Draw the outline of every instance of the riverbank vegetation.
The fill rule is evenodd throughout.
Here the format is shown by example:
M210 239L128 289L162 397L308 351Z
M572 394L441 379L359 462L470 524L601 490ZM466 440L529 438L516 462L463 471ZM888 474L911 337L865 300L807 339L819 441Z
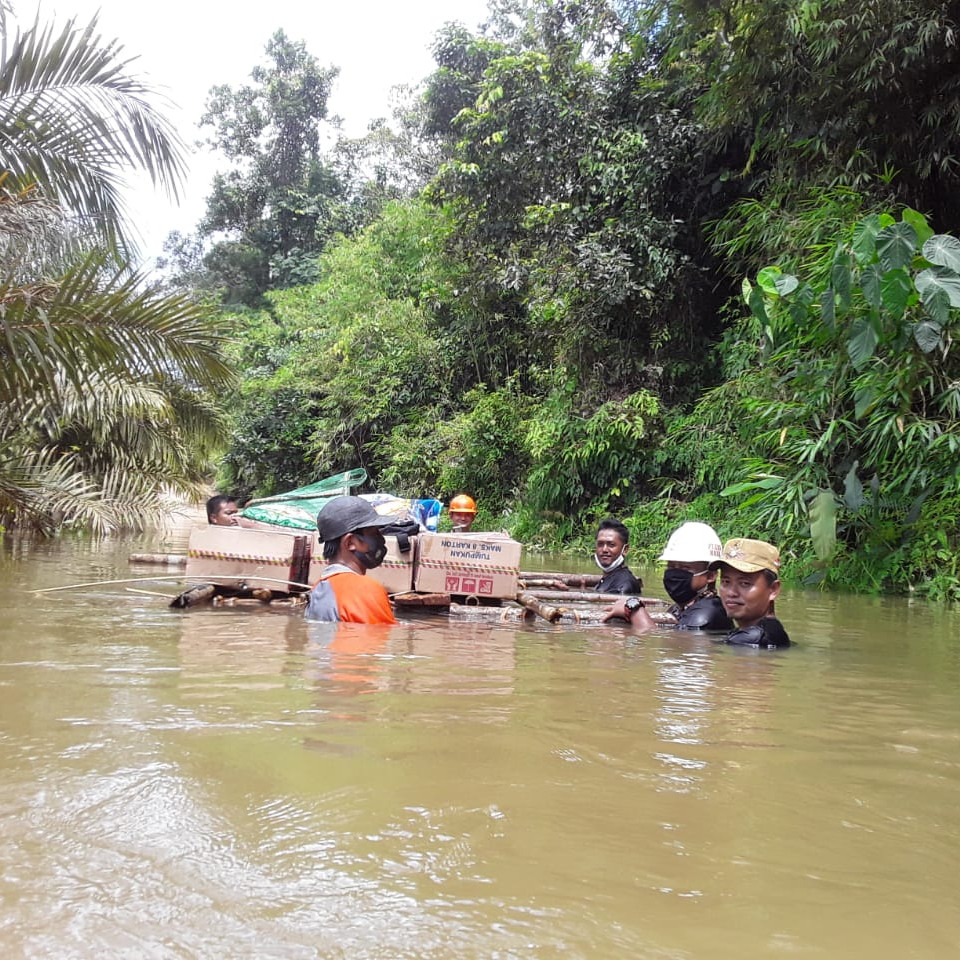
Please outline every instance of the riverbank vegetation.
M586 542L602 515L617 514L634 530L634 551L652 558L676 523L693 518L711 521L722 535L749 534L780 543L791 578L848 589L914 591L936 598L960 598L958 364L954 336L960 302L960 166L959 4L929 0L728 0L492 0L488 22L476 31L451 23L434 40L435 70L389 119L351 140L327 119L327 99L336 74L280 30L246 86L212 90L203 122L225 163L195 234L169 240L165 282L191 303L215 305L239 384L221 397L231 433L217 483L239 495L270 494L352 467L365 466L376 488L404 495L475 495L484 520L544 548Z
M244 197L282 191L298 242L294 248L274 217L230 230L219 191L199 234L215 244L194 246L193 275L221 294L243 383L232 403L233 437L220 482L241 494L268 493L361 464L381 490L446 497L468 489L488 519L530 543L551 547L588 540L599 517L614 512L632 525L638 553L654 556L671 528L685 517L709 520L724 536L747 533L780 542L792 577L844 588L914 590L933 597L959 596L958 546L957 317L958 135L957 4L897 0L883 5L842 0L731 3L498 0L479 32L451 24L435 38L436 69L396 117L359 142L340 138L326 155L312 145L281 186L279 163L256 160L228 173L235 209L251 210ZM232 132L236 105L261 103L260 158L278 155L326 75L301 46L278 34L250 89L214 92L208 118ZM248 283L223 274L225 241L250 251ZM321 94L309 113L320 124L326 107Z

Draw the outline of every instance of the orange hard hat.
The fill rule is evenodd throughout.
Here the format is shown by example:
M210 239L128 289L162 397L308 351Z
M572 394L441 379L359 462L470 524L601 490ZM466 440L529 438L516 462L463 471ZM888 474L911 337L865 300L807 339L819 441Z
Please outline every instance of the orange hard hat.
M452 499L449 506L449 512L466 513L476 514L477 511L475 502L470 496L461 494Z

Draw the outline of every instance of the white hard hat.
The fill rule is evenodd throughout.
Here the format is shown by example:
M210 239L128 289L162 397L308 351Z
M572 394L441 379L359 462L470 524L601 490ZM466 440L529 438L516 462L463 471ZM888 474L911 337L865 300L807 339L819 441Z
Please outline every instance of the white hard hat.
M661 561L676 561L683 562L702 561L708 563L721 558L722 544L715 530L708 524L692 520L683 524L672 533L660 558Z

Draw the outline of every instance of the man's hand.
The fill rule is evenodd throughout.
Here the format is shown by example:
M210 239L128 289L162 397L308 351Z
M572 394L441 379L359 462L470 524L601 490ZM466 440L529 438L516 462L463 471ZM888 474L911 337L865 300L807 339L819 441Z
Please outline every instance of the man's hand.
M613 603L604 614L602 618L602 622L607 622L613 619L621 619L630 622L630 616L624 605L627 597L625 596Z

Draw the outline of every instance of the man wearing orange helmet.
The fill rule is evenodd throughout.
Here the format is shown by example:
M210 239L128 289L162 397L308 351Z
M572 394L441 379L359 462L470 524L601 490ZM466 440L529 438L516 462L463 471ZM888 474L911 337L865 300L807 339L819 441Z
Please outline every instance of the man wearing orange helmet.
M473 524L476 517L477 509L474 501L469 495L459 494L452 499L449 506L449 513L454 532L462 533L468 532Z

